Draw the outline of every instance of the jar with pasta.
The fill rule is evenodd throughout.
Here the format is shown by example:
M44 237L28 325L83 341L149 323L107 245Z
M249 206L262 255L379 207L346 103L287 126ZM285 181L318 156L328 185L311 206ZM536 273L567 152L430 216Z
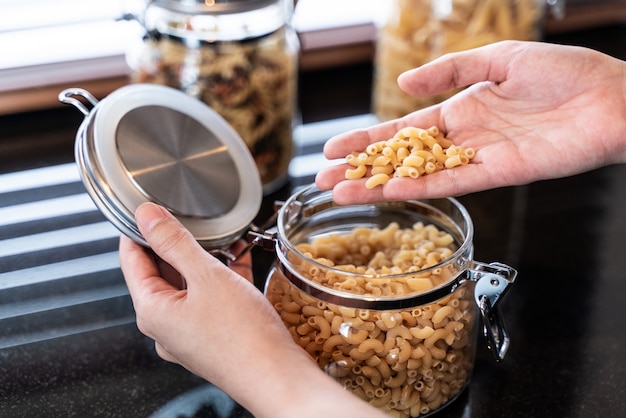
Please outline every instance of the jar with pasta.
M269 273L265 288L265 295L279 314L295 341L316 360L320 368L361 399L398 417L419 417L441 409L458 397L470 382L481 320L486 339L497 360L502 360L509 344L509 337L500 319L497 303L517 275L515 270L500 263L486 264L472 260L473 223L466 209L456 199L392 202L347 206L333 204L331 191L322 192L311 186L293 195L279 210L276 232L270 235L275 244L276 263Z
M266 194L279 188L286 183L289 163L292 155L292 129L296 114L296 104L298 40L290 24L294 0L223 0L203 1L150 0L138 18L146 33L140 43L128 49L127 59L132 70L131 80L136 83L155 83L177 88L206 103L217 112L237 131L252 153Z
M397 77L405 71L422 65L446 53L461 51L508 39L521 40L538 40L541 36L541 26L547 3L551 4L552 11L556 14L562 10L564 0L393 0L384 3L386 7L378 27L373 95L373 111L380 120L388 120L400 117L413 111L439 102L451 96L455 92L429 97L413 97L403 92L397 85Z

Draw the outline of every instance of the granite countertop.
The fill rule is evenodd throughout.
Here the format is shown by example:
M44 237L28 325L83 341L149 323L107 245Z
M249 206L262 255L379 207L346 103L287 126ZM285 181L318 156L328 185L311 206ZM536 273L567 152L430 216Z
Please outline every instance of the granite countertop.
M250 416L221 391L179 367L162 361L156 357L152 343L136 330L132 306L116 263L117 235L86 197L73 165L72 143L82 116L71 108L0 117L0 417L243 417ZM476 226L475 259L483 262L501 261L519 269L518 279L500 304L512 343L504 361L496 364L479 337L475 372L470 387L436 417L621 417L626 409L626 308L623 302L626 291L626 166L620 164L569 178L473 194L460 199L470 212ZM265 200L259 219L269 215L273 201L288 196L293 188L312 181L323 140L330 134L370 123L369 104L371 66L359 65L302 75L300 102L304 124L297 134L298 154L291 182ZM588 45L625 59L626 26L619 25L552 37L551 41ZM273 258L269 253L254 250L256 279L259 287Z

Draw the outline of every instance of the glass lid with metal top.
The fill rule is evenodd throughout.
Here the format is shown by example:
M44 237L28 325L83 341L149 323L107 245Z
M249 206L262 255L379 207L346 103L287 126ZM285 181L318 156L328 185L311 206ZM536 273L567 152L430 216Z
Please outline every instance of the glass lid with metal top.
M59 99L78 108L86 116L76 138L76 158L84 184L96 205L107 218L124 233L138 242L147 245L140 233L134 220L134 212L141 203L149 201L162 205L175 215L192 233L205 249L213 249L227 246L239 238L247 229L259 210L262 197L261 181L254 161L244 142L225 120L205 104L173 88L155 85L137 84L118 89L100 102L83 89L68 89L60 93ZM90 110L77 97L82 97L94 107Z

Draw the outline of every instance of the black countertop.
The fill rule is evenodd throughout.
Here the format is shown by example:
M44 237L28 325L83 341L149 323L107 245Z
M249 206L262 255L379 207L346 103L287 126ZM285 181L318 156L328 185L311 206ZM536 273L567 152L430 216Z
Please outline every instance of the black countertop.
M132 306L117 265L117 233L102 217L87 197L73 165L72 142L83 116L70 107L0 118L0 417L228 417L249 416L220 391L181 368L157 359L151 342L135 328ZM437 417L622 417L626 410L626 250L626 166L620 164L569 178L473 194L461 198L476 224L475 258L480 261L502 261L519 269L518 279L500 305L513 342L505 360L496 365L480 339L472 385ZM325 138L334 133L369 123L369 94L371 67L363 65L301 75L300 103L304 124L297 132L298 153L292 182L265 200L259 219L269 216L273 200L287 197L293 187L310 182L316 164L306 158L318 156ZM551 41L591 46L621 58L626 58L626 26L622 25L553 37ZM256 279L260 286L272 255L255 249Z

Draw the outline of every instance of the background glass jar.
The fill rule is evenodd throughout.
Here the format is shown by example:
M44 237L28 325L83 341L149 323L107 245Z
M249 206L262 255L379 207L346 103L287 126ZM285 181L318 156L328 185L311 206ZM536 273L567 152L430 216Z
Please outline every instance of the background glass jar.
M470 49L506 39L525 40L539 40L542 34L541 29L547 3L552 14L558 17L563 14L565 0L392 0L385 3L385 8L378 23L378 28L373 99L373 111L381 121L397 118L416 110L439 102L451 96L454 92L428 97L413 97L403 92L397 85L397 77L403 72L422 65L446 53Z
M294 4L293 0L215 0L211 2L199 1L152 0L148 2L141 15L136 18L145 27L145 35L139 44L128 51L128 63L133 70L132 81L138 83L155 83L177 88L203 101L221 115L233 127L246 143L253 156L263 184L264 193L269 193L286 183L288 167L292 154L292 130L296 115L298 40L290 24Z
M439 409L455 399L468 384L474 364L478 321L482 316L485 335L498 360L503 359L509 340L496 308L498 300L515 278L516 271L502 264L484 264L472 260L473 225L467 211L454 199L395 202L340 207L332 202L332 194L311 187L293 195L279 211L275 238L277 263L268 276L265 292L297 343L309 352L323 370L363 399L380 408L395 412L397 416L416 417ZM360 272L312 256L306 249L320 237L329 245L339 237L354 233L355 229L376 231L376 240L383 245L390 224L394 232L412 229L420 230L431 225L451 237L454 249L446 259L416 271L381 273ZM355 251L362 255L371 253L362 250L367 244L352 234L356 250L336 248L330 251L343 252L342 257ZM367 283L374 285L381 293L357 291L355 287L367 288ZM389 239L403 241L402 237L395 235Z

